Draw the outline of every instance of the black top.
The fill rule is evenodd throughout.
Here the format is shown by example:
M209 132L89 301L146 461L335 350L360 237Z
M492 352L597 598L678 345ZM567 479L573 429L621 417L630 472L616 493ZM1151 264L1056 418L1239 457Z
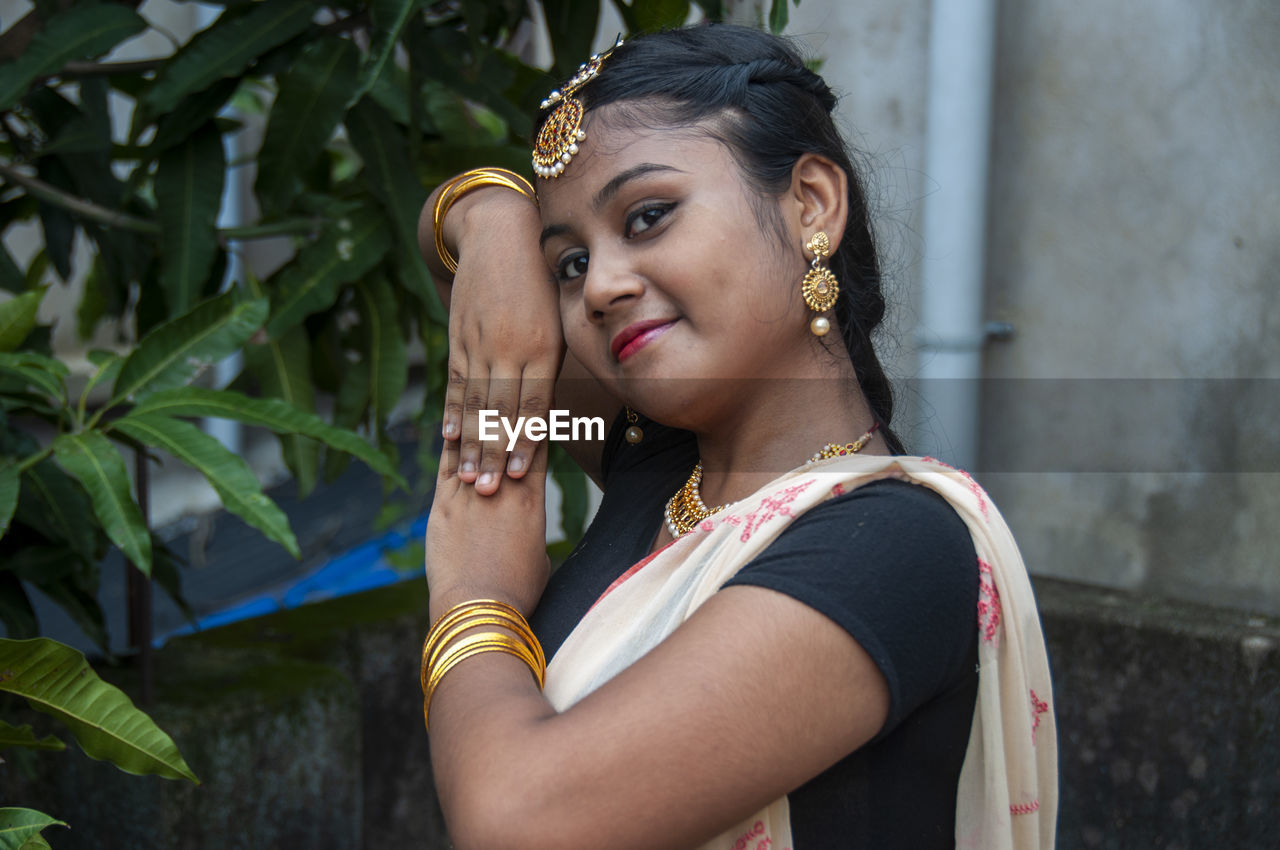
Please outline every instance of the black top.
M877 664L888 684L891 701L887 723L872 741L789 794L794 850L954 847L955 794L977 694L977 557L965 524L943 498L927 488L893 479L868 484L810 509L725 585L756 585L785 593L823 613L848 631ZM550 658L589 608L620 574L647 555L660 527L664 504L686 479L698 458L692 434L645 421L643 442L634 446L623 442L624 418L620 416L607 440L603 458L605 490L599 510L576 549L553 576L530 622Z

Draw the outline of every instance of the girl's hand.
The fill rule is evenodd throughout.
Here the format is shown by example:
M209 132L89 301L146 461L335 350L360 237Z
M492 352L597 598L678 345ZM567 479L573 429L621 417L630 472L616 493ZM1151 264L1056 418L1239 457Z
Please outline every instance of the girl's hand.
M545 485L547 462L546 443L535 444L530 464L519 478L509 481L497 492L485 496L458 475L460 446L457 441L445 441L425 541L425 564L430 593L431 622L456 603L482 598L507 601L528 617L537 603L549 578L549 561L546 551Z
M537 445L521 433L508 457L508 434L497 421L504 417L514 429L519 417L547 417L564 351L556 286L539 247L541 223L533 201L505 187L482 187L457 200L445 217L445 241L459 263L451 288L442 287L442 295L449 310L449 358L443 429L446 442L459 450L458 479L485 496L496 493L504 471L516 480L528 474ZM434 194L424 209L419 228L420 247L438 281L449 277L436 254L431 218ZM498 438L481 441L479 413L488 410L489 434Z

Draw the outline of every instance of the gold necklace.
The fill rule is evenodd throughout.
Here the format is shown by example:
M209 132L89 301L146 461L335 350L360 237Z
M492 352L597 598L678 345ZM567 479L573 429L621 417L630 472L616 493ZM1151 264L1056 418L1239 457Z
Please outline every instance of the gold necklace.
M700 496L700 486L704 468L700 460L688 479L666 504L664 514L667 527L673 538L677 538L689 532L701 521L725 508L727 504L708 509ZM878 422L854 442L843 444L829 443L807 461L806 466L824 459L857 453L869 442L878 427Z

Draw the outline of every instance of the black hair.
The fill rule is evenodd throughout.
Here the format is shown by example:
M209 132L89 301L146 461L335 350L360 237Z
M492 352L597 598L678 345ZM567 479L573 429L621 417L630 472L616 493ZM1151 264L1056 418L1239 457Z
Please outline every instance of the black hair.
M834 308L837 323L860 386L886 442L895 453L905 453L901 442L889 428L894 404L892 388L873 346L872 336L885 314L880 265L863 182L831 114L838 100L824 80L810 69L788 41L751 28L725 24L707 24L631 37L607 58L598 76L575 94L587 111L606 105L642 100L661 105L661 124L675 128L708 121L711 135L729 148L750 187L762 198L775 198L789 188L795 163L805 153L819 154L839 166L848 178L848 219L844 235L830 259L830 266L840 283L840 294ZM767 211L777 209L769 203L756 212L762 228L768 227Z

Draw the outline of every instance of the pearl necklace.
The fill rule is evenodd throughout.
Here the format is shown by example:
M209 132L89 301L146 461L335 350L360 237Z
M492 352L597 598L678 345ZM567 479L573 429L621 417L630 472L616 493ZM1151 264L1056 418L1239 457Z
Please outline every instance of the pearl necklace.
M667 503L664 512L667 528L674 539L689 532L701 521L725 508L727 504L707 508L700 495L700 487L704 468L700 460L695 466L689 478ZM860 451L871 439L878 427L878 422L854 442L843 444L829 443L807 461L805 466L830 458L854 454Z

